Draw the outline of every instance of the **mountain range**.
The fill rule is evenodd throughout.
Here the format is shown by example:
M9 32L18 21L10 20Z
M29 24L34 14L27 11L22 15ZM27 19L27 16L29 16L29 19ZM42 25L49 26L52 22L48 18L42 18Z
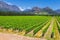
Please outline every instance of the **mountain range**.
M22 12L33 12L37 13L42 12L48 12L50 14L54 14L55 13L60 14L60 9L56 10L52 10L52 9L48 7L42 8L36 7L34 7L30 9L26 9ZM2 1L0 1L0 11L10 11L17 12L21 12L21 8L20 10L19 7L15 5L10 5Z
M21 10L15 5L10 5L2 1L0 1L0 10L3 11L13 11L20 12Z

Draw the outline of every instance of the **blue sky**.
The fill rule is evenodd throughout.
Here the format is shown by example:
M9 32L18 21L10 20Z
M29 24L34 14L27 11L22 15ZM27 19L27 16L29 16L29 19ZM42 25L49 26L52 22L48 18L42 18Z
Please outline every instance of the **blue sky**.
M60 9L60 0L2 0L8 3L9 4L11 4L19 6L19 7L24 9L29 8L35 7L36 6L42 8L47 7L47 6L53 9L53 10Z

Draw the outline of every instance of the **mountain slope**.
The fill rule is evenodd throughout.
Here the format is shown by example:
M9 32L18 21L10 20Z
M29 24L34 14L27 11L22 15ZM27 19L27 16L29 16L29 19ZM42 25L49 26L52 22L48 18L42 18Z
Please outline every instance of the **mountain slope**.
M0 1L0 11L14 11L18 12L21 11L18 7L14 5L10 5L4 2Z
M60 9L59 9L55 11L58 13L60 13Z

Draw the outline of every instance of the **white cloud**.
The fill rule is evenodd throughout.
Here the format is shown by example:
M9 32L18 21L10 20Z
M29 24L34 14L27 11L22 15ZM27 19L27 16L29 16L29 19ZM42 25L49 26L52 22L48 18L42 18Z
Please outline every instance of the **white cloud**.
M7 4L12 5L14 4L7 2L6 1Z
M20 7L18 8L22 11L26 10L24 8Z
M20 7L18 8L22 11L24 11L26 9L31 9L31 7L24 8Z
M6 1L2 1L10 5L14 5L11 3Z

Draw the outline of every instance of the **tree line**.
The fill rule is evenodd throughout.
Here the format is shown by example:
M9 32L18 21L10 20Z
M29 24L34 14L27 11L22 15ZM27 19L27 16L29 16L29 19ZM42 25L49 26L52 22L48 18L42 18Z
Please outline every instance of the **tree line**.
M5 11L0 11L0 16L29 16L27 15L31 16L36 15L40 16L39 13L35 14L34 12L15 12L7 11L9 12ZM55 13L54 15L52 12L51 16L56 15L60 16L60 14ZM49 13L46 15L51 15Z

